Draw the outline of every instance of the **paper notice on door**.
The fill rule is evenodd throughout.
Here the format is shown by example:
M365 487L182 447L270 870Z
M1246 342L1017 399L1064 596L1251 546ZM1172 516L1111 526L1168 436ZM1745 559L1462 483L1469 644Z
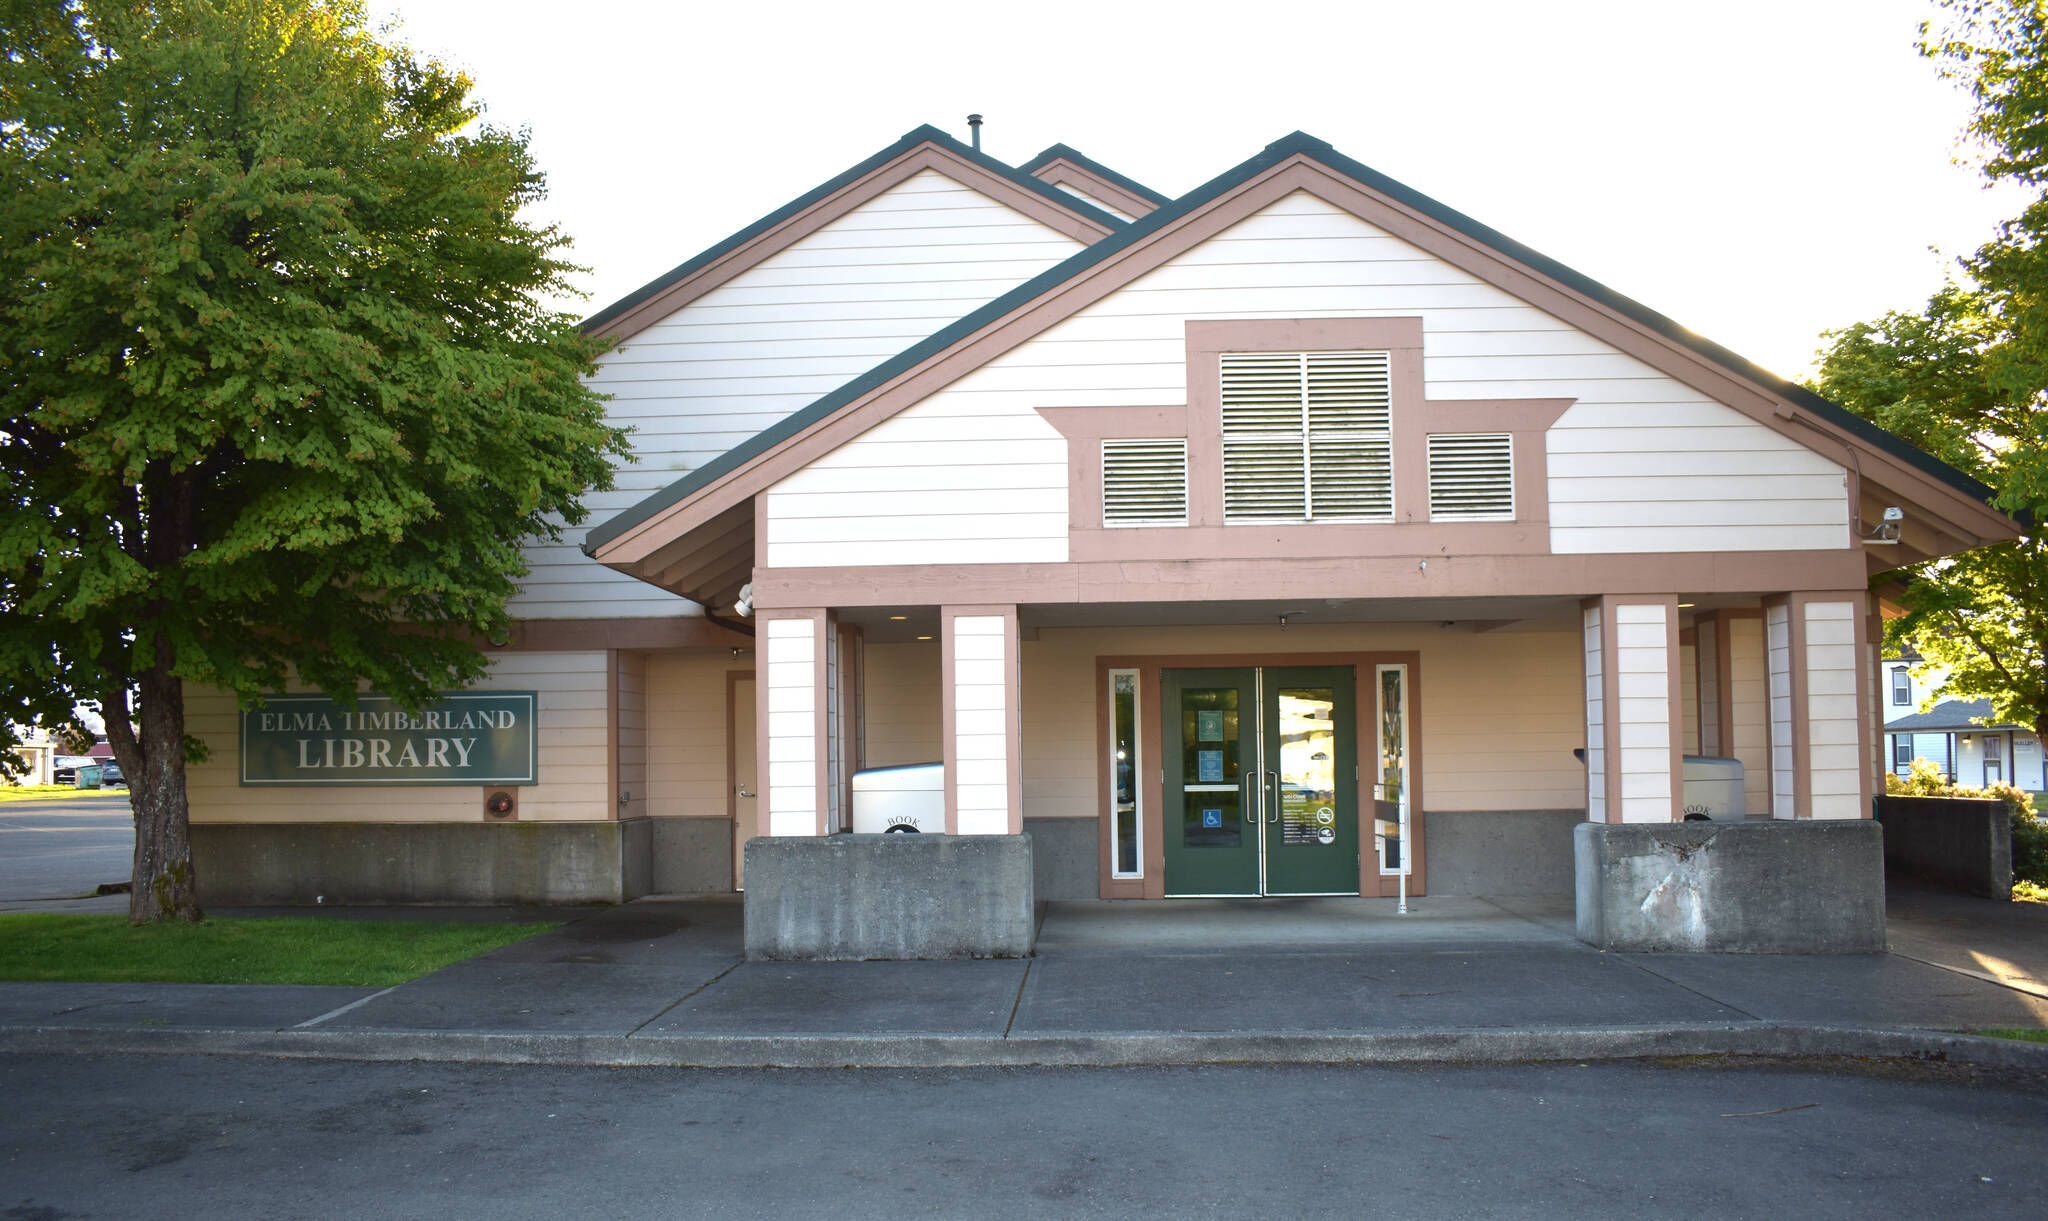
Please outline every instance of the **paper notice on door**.
M1197 780L1201 783L1221 782L1223 778L1223 752L1219 750L1202 750L1197 752Z
M1219 710L1199 710L1197 714L1197 740L1201 742L1221 742L1223 738L1223 713Z

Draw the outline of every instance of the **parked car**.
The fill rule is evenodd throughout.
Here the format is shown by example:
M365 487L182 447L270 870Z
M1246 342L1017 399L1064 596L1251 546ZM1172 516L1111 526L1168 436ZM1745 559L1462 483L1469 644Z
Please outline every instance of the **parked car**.
M68 786L77 784L79 768L97 765L100 761L91 756L81 755L60 755L53 760L52 784Z
M100 781L102 787L127 787L126 781L120 765L117 760L109 758L100 761Z

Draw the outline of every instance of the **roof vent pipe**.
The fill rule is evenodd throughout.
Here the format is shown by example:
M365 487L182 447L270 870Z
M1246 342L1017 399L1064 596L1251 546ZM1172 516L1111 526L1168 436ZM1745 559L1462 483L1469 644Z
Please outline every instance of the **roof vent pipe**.
M980 130L983 122L983 116L977 113L967 115L967 121L970 129L971 139L971 147L977 152L981 150L981 134Z

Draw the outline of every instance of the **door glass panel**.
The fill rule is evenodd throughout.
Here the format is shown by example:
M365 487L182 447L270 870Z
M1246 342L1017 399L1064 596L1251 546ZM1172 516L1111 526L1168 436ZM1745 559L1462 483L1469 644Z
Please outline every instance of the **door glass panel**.
M1185 793L1182 838L1188 848L1238 848L1244 841L1245 831L1239 791L1240 772L1239 693L1235 687L1182 689L1181 698L1182 775L1178 779Z
M1334 720L1335 692L1328 688L1282 688L1277 694L1279 729L1280 840L1283 844L1333 848L1337 842L1336 742Z

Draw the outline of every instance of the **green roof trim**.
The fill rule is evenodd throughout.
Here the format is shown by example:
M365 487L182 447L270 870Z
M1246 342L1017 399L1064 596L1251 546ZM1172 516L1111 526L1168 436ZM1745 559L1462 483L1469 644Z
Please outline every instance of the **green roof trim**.
M1056 160L1065 160L1131 193L1146 199L1156 206L1170 202L1170 198L1143 185L1095 161L1064 143L1056 143L1018 167L1021 172L1031 174Z
M733 250L928 141L1059 206L1081 218L1113 230L1130 223L1075 196L966 145L934 126L924 125L909 132L889 146L586 318L579 326L587 333L598 334L614 320Z
M1703 338L1674 321L1443 204L1336 152L1328 143L1298 131L1270 144L1255 156L1068 258L757 434L587 532L583 550L590 553L685 497L837 412L841 408L1109 258L1288 159L1299 154L1396 201L1612 309L1739 376L1778 394L1970 497L1989 504L1993 490L1893 434Z

